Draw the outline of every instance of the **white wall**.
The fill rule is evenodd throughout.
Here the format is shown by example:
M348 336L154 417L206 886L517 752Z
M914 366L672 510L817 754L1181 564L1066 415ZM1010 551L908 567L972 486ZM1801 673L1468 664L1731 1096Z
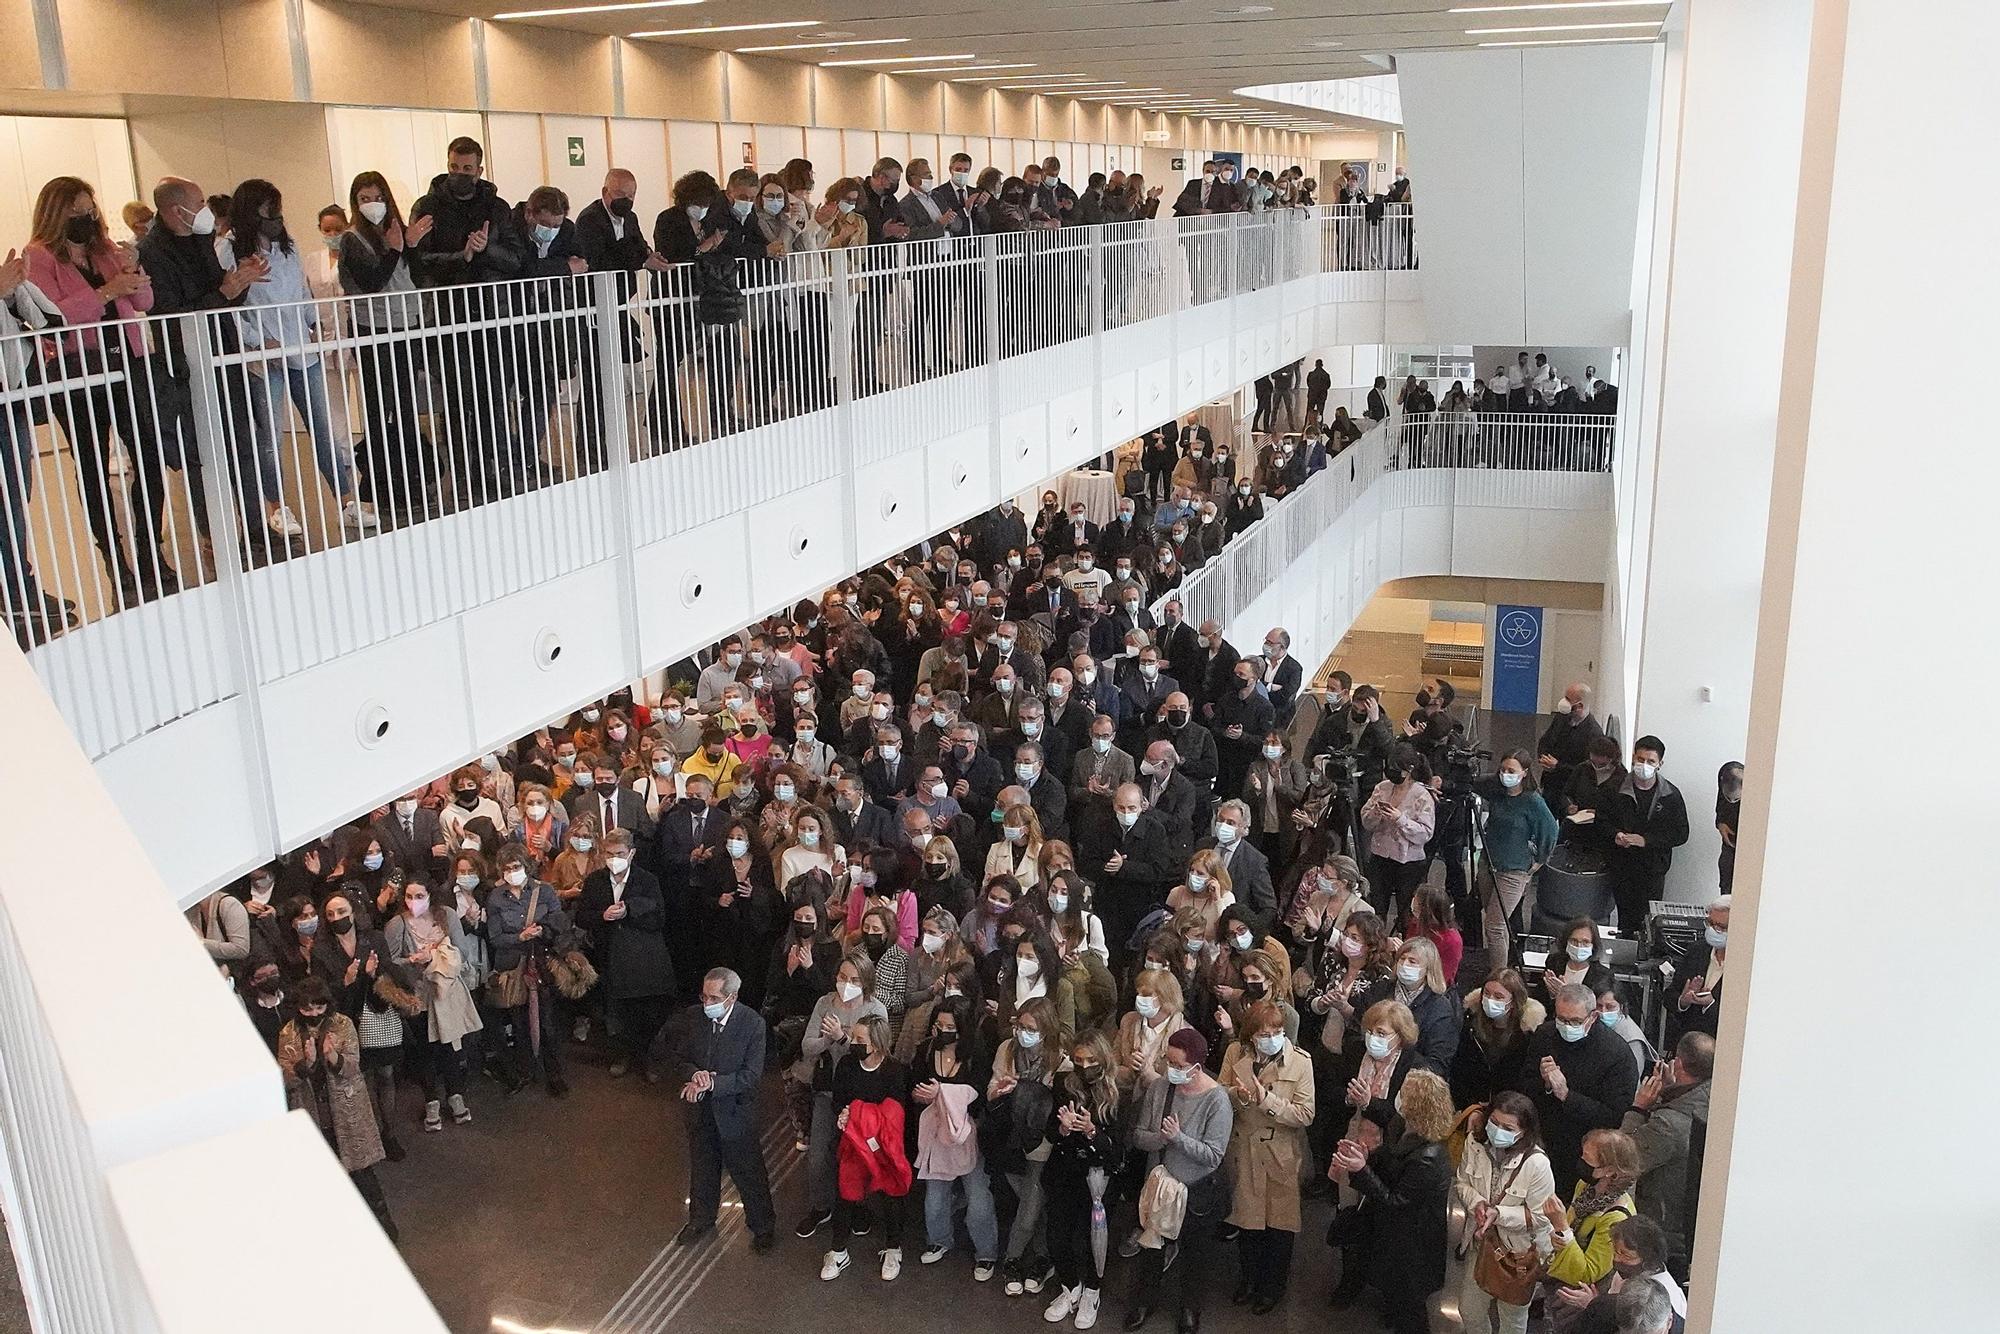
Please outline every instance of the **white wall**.
M30 233L33 205L44 184L57 176L79 176L95 187L99 209L114 240L130 239L119 214L125 203L138 197L127 122L116 119L0 116L0 235L9 239L0 245L0 258L7 248L21 249Z
M365 170L379 171L385 176L405 214L426 191L433 177L445 169L445 147L453 138L463 135L480 138L486 133L480 114L389 108L327 107L325 112L334 199L345 205L353 178Z
M1426 304L1436 326L1455 342L1620 347L1628 342L1631 271L1647 122L1652 47L1639 45L1408 53L1398 57L1398 71L1410 151L1421 159L1419 242Z

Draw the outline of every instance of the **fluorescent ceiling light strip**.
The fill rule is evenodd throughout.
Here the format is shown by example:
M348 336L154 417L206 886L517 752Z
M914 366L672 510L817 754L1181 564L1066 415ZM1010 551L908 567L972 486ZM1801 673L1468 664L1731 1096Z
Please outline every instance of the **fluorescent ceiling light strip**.
M594 4L501 13L493 16L494 20L511 20L578 15L688 6L703 3L705 0L630 0L620 3Z
M1521 11L1541 11L1598 8L1668 7L1672 0L1536 0L1538 2L1455 7L1446 11L1453 14L1478 13L1501 13Z
M1007 91L1030 91L1050 95L1059 95L1087 90L1096 91L1112 91L1109 85L1102 84L1048 85L1024 84L1001 84L1000 89Z
M1656 41L1658 35L1614 37L1481 42L1477 45L1482 48L1621 43Z
M933 55L862 58L819 62L822 67L865 66L891 64L922 63L929 61L972 60L977 58L973 52L956 55Z
M937 73L956 73L972 71L984 71L1035 68L1035 62L1025 63L998 63L939 67L934 69L920 69L905 72L916 74ZM1006 76L1010 77L1027 77L1025 76Z
M1646 20L1642 21L1558 24L1495 28L1470 29L1464 30L1467 35L1503 35L1554 32L1639 29L1660 27L1661 20Z
M869 46L906 43L912 39L906 37L895 38L857 39L737 48L736 53L765 53L821 50L842 47Z
M820 26L821 20L805 20L734 24L680 29L644 31L627 34L633 38L651 38L716 34L735 32L801 28Z

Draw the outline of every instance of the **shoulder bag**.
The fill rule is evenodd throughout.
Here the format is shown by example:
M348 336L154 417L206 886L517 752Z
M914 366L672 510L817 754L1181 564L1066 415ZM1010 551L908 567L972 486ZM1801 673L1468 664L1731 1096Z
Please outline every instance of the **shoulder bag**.
M1475 1283L1484 1292L1499 1302L1515 1306L1527 1306L1543 1273L1544 1261L1534 1246L1520 1253L1505 1250L1497 1223L1488 1227L1480 1239L1474 1274ZM1525 1154L1488 1202L1496 1203L1506 1192L1525 1165L1528 1155Z

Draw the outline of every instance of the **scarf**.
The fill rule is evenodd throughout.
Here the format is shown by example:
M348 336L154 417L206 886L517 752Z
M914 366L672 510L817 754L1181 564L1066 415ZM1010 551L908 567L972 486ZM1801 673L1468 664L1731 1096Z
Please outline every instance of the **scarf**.
M1593 1183L1584 1185L1572 1203L1571 1210L1572 1218L1578 1222L1614 1207L1623 1207L1621 1202L1634 1183L1614 1177L1600 1190Z

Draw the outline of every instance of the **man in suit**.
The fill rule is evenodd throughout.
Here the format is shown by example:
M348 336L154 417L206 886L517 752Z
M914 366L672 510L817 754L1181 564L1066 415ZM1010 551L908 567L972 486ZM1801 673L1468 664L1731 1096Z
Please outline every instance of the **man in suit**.
M1045 548L1052 553L1080 555L1084 548L1095 549L1099 536L1099 527L1088 519L1085 506L1080 502L1074 502L1070 507L1068 520L1053 527L1044 539Z
M686 782L686 797L661 813L657 821L656 846L665 916L665 935L676 979L684 986L700 975L702 968L698 938L698 883L711 859L722 855L727 816L711 807L715 786L707 776L691 775Z
M1196 850L1216 850L1230 875L1233 896L1246 912L1255 915L1260 935L1271 930L1276 924L1276 897L1268 860L1251 842L1252 816L1248 805L1237 798L1223 801L1218 809L1214 829L1196 842Z
M861 774L864 785L872 801L888 812L893 812L902 798L908 796L917 777L918 769L914 761L903 753L901 734L895 725L885 723L875 729L874 755L863 763Z
M1143 632L1149 640L1155 639L1157 626L1152 614L1145 604L1143 589L1136 581L1125 580L1113 586L1114 606L1110 616L1110 632L1121 645L1128 634L1134 631Z
M1107 716L1115 725L1122 721L1125 706L1123 698L1109 672L1102 669L1095 658L1087 653L1078 653L1071 659L1071 671L1076 683L1078 703L1090 705L1093 724L1096 716ZM1085 727L1085 745L1091 733L1091 725Z
M618 298L622 307L640 291L639 271L664 269L667 265L650 247L643 228L634 215L637 178L627 169L613 167L607 172L599 196L578 214L575 224L578 244L591 272L618 272ZM627 314L621 328L622 359L629 365L642 359L642 343L636 318ZM587 402L598 403L602 399L590 398Z
M1305 381L1307 396L1306 414L1308 422L1324 422L1327 401L1331 386L1331 377L1324 367L1323 359L1316 359L1314 369L1307 373Z
M414 878L436 883L448 850L437 812L421 805L424 788L405 794L394 802L390 812L374 823L370 832L389 855L391 864L406 871Z
M675 971L667 945L664 895L659 880L633 863L633 837L621 828L604 834L601 844L607 863L585 879L577 903L576 922L593 937L606 1000L617 1016L618 1050L609 1072L614 1079L624 1076L635 1060L644 1063L653 1037L660 1030L675 992ZM647 1069L649 1082L659 1077Z
M649 841L653 836L653 823L646 811L644 798L633 789L620 783L616 760L602 753L579 758L579 767L587 763L593 775L591 786L576 786L564 798L571 821L586 813L596 816L601 833L608 833L613 829L624 829L641 841Z
M1159 720L1146 734L1149 742L1165 741L1171 743L1176 753L1175 765L1178 773L1206 797L1213 787L1219 766L1219 755L1213 734L1204 726L1194 720L1191 702L1185 691L1177 691L1167 695Z
M1175 874L1170 837L1161 816L1146 809L1143 793L1136 784L1128 781L1115 788L1107 800L1077 818L1078 869L1097 884L1095 904L1104 921L1106 940L1114 967L1122 967L1131 954L1126 944L1141 918L1164 901L1165 890Z
M1236 211L1236 192L1230 178L1226 180L1222 174L1223 164L1213 159L1203 164L1201 178L1188 182L1178 196L1173 207L1174 216L1179 217Z
M1136 765L1130 755L1115 746L1116 725L1110 715L1100 714L1092 720L1089 747L1078 751L1073 761L1070 779L1070 803L1077 808L1094 807L1101 811L1109 806L1119 785L1132 783L1137 775Z
M1012 668L1017 680L1016 689L1025 692L1036 692L1041 688L1045 675L1042 663L1034 654L1018 648L1020 628L1011 621L1003 621L995 626L993 643L982 652L974 668L973 681L975 691L991 687L994 671L1002 664Z
M961 718L952 728L949 749L939 757L939 765L952 797L967 811L983 813L991 810L997 793L1007 783L1000 764L985 751L980 725Z
M897 840L894 818L888 809L870 799L860 776L850 773L842 776L836 786L836 795L830 815L835 827L836 841L852 854L861 847L892 847Z
M1146 733L1164 711L1166 700L1179 693L1178 683L1162 671L1159 649L1149 644L1139 650L1135 671L1127 672L1119 685L1126 720L1120 729L1122 746L1131 754L1143 749Z
M1112 632L1110 622L1099 603L1095 584L1079 584L1072 590L1077 602L1066 615L1056 618L1050 661L1074 660L1077 656L1108 656L1116 652L1117 640ZM1099 701L1106 707L1113 707L1108 697Z
M1138 557L1137 565L1143 567L1145 555L1156 542L1154 530L1137 519L1136 503L1130 496L1119 498L1116 520L1100 531L1096 548L1099 554L1114 562L1121 557Z
M1156 640L1161 650L1165 672L1181 681L1198 681L1202 654L1200 639L1194 628L1186 623L1184 603L1177 595L1169 598L1164 607L1161 621L1157 629Z
M1303 669L1299 661L1289 655L1290 637L1288 631L1275 626L1266 634L1263 645L1265 660L1264 679L1277 726L1281 729L1289 729L1296 713L1299 691L1303 681Z
M1183 865L1191 852L1194 834L1201 823L1206 804L1205 795L1177 771L1180 758L1172 742L1163 739L1150 742L1141 761L1138 783L1151 810L1160 817L1172 842L1174 865Z
M1013 749L1013 781L1026 790L1040 823L1044 839L1067 841L1069 834L1067 819L1068 797L1061 779L1051 770L1043 746L1033 741L1024 741Z
M1379 423L1387 419L1389 415L1389 408L1386 393L1387 381L1385 376L1377 375L1367 396L1367 404L1364 415L1369 421Z
M1075 610L1076 599L1054 567L1050 565L1039 580L1021 579L1016 581L1016 591L1010 601L1010 615L1022 619L1036 615L1045 615L1058 625Z
M1538 750L1539 768L1538 785L1551 799L1551 810L1560 817L1566 813L1555 804L1568 789L1571 773L1587 763L1590 744L1603 735L1602 726L1590 711L1590 687L1582 682L1573 682L1564 690L1562 707L1551 720L1539 739Z
M742 980L731 969L710 969L701 984L702 1016L689 1043L687 1076L679 1095L686 1105L690 1148L689 1218L675 1240L678 1245L691 1245L713 1229L719 1207L722 1171L727 1170L742 1202L754 1252L767 1253L775 1243L775 1213L758 1129L757 1104L766 1053L766 1026L755 1010L737 1003Z
M1217 791L1225 796L1240 792L1249 767L1259 754L1265 735L1275 726L1275 716L1270 702L1261 691L1261 658L1246 658L1238 661L1233 669L1234 689L1215 702L1211 726L1216 736L1219 756Z
M1008 551L1021 552L1028 546L1028 532L1024 516L1010 499L1003 499L996 509L980 517L972 526L970 553L982 574L990 574L1004 566Z
M1045 693L1044 713L1046 729L1041 741L1051 762L1057 764L1059 774L1066 775L1070 770L1070 756L1088 745L1090 725L1096 714L1087 689L1081 692L1069 667L1059 666L1050 671Z
M951 293L956 271L939 268L940 244L944 255L949 255L950 239L959 232L964 217L939 202L933 195L933 172L927 160L917 157L908 164L906 178L910 188L900 201L899 214L906 227L905 241L916 246L909 253L913 295L911 327L913 368L919 375L947 369L944 362L951 344ZM981 331L973 330L974 337L984 337Z
M1202 623L1198 634L1202 650L1199 668L1191 682L1186 674L1179 677L1194 690L1199 717L1212 722L1216 701L1235 689L1233 673L1240 656L1223 636L1219 624L1211 619Z

